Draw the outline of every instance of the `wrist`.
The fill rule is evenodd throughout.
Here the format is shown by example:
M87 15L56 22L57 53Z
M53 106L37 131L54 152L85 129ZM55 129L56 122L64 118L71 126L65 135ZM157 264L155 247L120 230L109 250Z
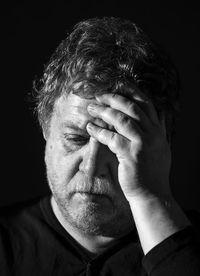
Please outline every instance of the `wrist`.
M152 192L146 189L138 189L132 194L126 195L126 199L127 199L130 205L135 204L146 204L156 202L161 202L164 204L166 204L166 206L175 201L171 193L171 192L160 193Z
M140 193L128 199L135 223L139 236L143 250L145 254L152 248L161 242L168 237L177 232L183 229L192 223L190 222L174 199L171 194L164 195L159 197L153 194L145 193Z
M134 218L143 218L144 220L159 223L159 221L163 223L166 222L170 227L177 231L191 224L179 205L178 205L176 201L171 194L164 195L160 196L155 196L157 195L147 193L143 193L134 197L129 198L129 204Z

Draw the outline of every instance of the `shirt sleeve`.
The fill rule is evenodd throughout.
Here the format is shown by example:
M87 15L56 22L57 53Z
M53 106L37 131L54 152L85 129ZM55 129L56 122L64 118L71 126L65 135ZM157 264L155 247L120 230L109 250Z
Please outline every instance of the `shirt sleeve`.
M167 276L171 275L178 276L200 276L200 241L199 234L196 228L192 226L188 226L188 227L176 233L169 237L149 251L144 257L142 262L145 269L148 275L153 276Z

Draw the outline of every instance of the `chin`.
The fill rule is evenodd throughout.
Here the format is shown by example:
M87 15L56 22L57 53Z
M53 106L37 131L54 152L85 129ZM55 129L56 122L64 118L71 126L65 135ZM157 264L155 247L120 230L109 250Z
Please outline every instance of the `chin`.
M110 217L110 219L106 214L102 218L102 213L101 215L95 212L89 212L87 209L87 212L83 212L78 214L71 214L71 222L70 220L71 225L83 233L90 235L96 235L107 236L111 237L116 235L116 227L114 221L114 219Z
M126 234L131 231L134 227L133 217L132 216L129 205L125 204L120 205L121 200L116 200L114 201L110 198L105 196L99 195L98 196L92 195L84 194L77 193L72 196L54 193L54 197L64 218L69 225L85 234L92 235L100 235L108 237L114 237L118 238Z
M111 219L115 216L115 210L111 203L104 202L98 203L100 202L90 202L92 201L84 202L80 202L80 201L77 203L67 207L67 211L74 219L74 221L82 223L85 225L89 224L100 225L105 224Z
M105 206L101 208L98 204L89 202L89 203L82 205L80 204L79 208L75 209L69 206L66 206L65 213L65 218L71 226L75 228L83 233L90 235L99 235L109 237L120 237L130 231L132 227L132 222L125 216L119 213L115 208L111 207L108 210Z

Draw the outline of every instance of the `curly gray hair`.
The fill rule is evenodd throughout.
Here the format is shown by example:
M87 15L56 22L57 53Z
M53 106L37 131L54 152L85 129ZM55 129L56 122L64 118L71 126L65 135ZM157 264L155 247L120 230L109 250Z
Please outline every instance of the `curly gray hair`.
M125 19L110 17L105 17L101 18L95 18L86 20L76 24L72 31L60 44L53 54L45 68L43 76L38 83L34 83L34 88L37 93L37 107L38 119L43 130L47 130L53 111L55 102L62 94L71 92L85 98L92 97L103 91L123 94L123 86L135 85L149 97L153 102L159 115L164 112L168 140L170 140L174 130L174 126L179 108L179 98L180 84L177 70L164 50L154 42L134 23Z

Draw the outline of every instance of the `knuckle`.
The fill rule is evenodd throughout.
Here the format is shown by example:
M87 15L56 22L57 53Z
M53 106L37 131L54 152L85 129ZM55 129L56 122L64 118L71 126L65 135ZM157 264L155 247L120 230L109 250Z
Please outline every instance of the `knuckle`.
M117 147L116 144L117 146L117 141L115 133L112 132L111 134L110 141L109 145L112 150L113 148L114 152Z
M110 137L112 142L115 143L116 143L116 134L113 132L111 132L111 137Z
M130 125L131 124L131 120L130 117L124 114L120 114L118 119L120 124L123 125Z
M119 147L122 151L123 150L127 148L127 144L125 139L124 138L120 136L117 142L118 149Z
M102 130L99 126L95 126L92 131L92 136L97 138L98 137L99 138L102 134L101 135Z
M124 150L125 146L124 138L119 135L115 134L117 133L112 132L111 136L111 140L110 144L111 148L117 150L117 151L121 151Z
M134 153L136 149L137 152L139 152L143 149L144 151L145 144L143 140L138 137L135 137L134 141L132 141L132 149L131 152L133 150Z
M97 130L97 134L100 138L102 136L103 138L104 134L104 128L103 130L100 126Z
M139 120L139 112L137 106L134 102L130 102L127 107L127 110L130 115L131 113L131 117L132 115L135 119Z
M136 106L134 102L129 102L129 104L127 106L127 110L132 113L135 113L136 111Z

